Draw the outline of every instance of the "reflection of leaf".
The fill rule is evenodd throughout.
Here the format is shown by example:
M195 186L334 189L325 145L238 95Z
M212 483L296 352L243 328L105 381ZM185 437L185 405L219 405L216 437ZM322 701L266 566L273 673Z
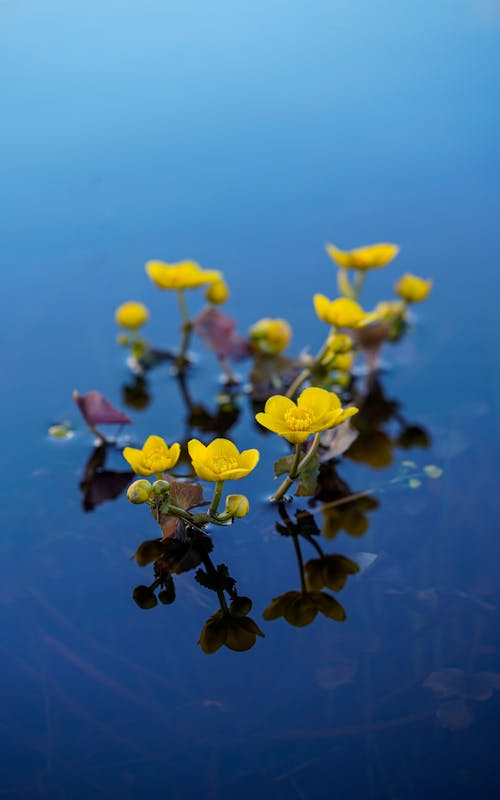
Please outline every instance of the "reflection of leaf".
M454 731L458 731L463 730L470 726L474 719L474 713L467 703L461 698L456 700L450 700L440 704L436 712L436 716L442 726L447 729Z
M102 424L130 424L131 420L128 416L114 407L100 392L93 390L81 396L76 389L73 393L73 398L81 413L86 423L91 426Z
M227 566L223 564L217 566L216 571L206 571L200 568L194 576L196 581L201 585L213 591L226 591L229 593L233 593L236 582L230 575Z
M313 496L316 490L319 471L319 459L317 454L314 455L304 469L300 471L297 488L295 494L297 496Z
M341 455L351 446L360 433L354 428L349 419L335 428L326 431L322 436L319 457L321 464Z

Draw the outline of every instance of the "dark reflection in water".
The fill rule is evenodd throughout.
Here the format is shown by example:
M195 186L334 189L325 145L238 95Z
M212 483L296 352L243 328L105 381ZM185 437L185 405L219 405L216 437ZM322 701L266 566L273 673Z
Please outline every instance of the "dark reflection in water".
M398 2L214 3L44 3L0 2L1 133L2 387L0 589L2 607L0 796L7 800L218 799L396 800L498 800L499 639L498 438L498 132L499 12L495 0ZM176 383L167 360L142 376L127 375L115 342L114 309L127 298L146 302L151 311L151 341L176 346L178 330L165 297L147 290L142 264L149 258L197 258L204 267L223 270L232 290L228 310L244 332L261 315L286 317L294 328L294 348L316 352L322 333L312 315L312 293L334 294L335 276L322 248L328 240L346 247L386 239L401 244L398 268L435 278L432 299L403 339L382 354L388 371L348 387L361 409L345 458L325 451L316 496L269 508L273 461L287 453L286 445L254 425L250 408L290 382L295 365L262 358L248 377L254 394L218 384L219 366L205 358ZM98 448L77 428L72 439L48 440L44 433L53 420L72 419L71 390L95 386L134 417L133 437L140 443L152 431L168 437L229 434L240 446L262 445L262 464L243 489L253 499L251 516L230 527L192 535L207 545L200 554L190 541L157 543L156 559L141 568L132 555L157 534L156 522L125 501L126 466L116 446ZM217 588L230 609L237 591L244 617L216 617L205 641L250 641L232 620L252 618L266 636L240 654L223 645L210 657L196 643L208 620L221 611ZM390 266L366 284L366 307L389 293L397 274ZM340 624L314 603L322 592L342 606L348 618ZM144 611L132 599L135 585L152 586L156 608ZM284 598L278 619L263 619L274 598Z

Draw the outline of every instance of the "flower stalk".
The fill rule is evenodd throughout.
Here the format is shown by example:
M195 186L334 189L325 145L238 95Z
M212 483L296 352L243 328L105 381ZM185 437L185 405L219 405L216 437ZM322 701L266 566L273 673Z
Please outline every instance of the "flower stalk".
M319 446L321 431L315 434L310 449L300 461L301 451L301 444L296 444L296 456L293 464L291 470L278 489L270 499L272 502L282 500L285 494L299 476L300 478L300 473L305 469L316 454Z

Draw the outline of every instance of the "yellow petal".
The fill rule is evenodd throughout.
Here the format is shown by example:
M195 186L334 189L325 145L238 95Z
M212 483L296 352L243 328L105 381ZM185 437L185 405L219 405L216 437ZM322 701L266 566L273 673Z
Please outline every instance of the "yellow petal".
M316 387L308 387L299 396L297 400L298 407L306 407L313 410L317 418L330 411L341 408L341 404L339 398L335 393Z
M207 448L202 442L194 438L188 442L188 452L191 460L202 460L206 458L206 454Z
M256 449L249 449L242 452L240 456L240 464L242 468L249 472L255 468L258 463L260 458L260 452Z
M125 459L129 464L134 472L138 474L143 474L137 470L141 467L143 454L142 450L136 449L138 448L125 447L122 454Z

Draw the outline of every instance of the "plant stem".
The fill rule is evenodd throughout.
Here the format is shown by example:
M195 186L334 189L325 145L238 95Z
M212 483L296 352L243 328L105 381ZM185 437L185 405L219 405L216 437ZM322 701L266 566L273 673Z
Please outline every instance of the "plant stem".
M295 446L297 447L295 460L291 470L278 489L270 499L272 502L281 500L286 492L300 474L303 469L307 466L316 453L318 448L321 434L321 432L316 433L310 448L301 461L300 460L301 451L299 443Z
M359 297L365 280L366 274L364 270L357 270L355 279L354 283L353 294L353 298L356 302Z
M188 362L186 356L192 331L193 327L189 314L185 297L184 290L180 289L176 291L178 302L182 323L181 329L182 331L182 336L180 350L176 360L179 371L182 371L186 366Z
M307 367L297 376L288 389L285 396L292 399L298 390L309 377L314 369L319 366L328 349L328 343L331 333L336 333L333 326L331 332L328 336L320 349L317 353L309 367Z
M306 593L307 590L305 580L303 560L302 554L297 534L292 534L292 538L297 558L299 569L301 588L302 592Z
M337 500L332 501L325 503L321 506L321 510L325 510L346 504L354 501L358 499L372 495L376 493L376 489L369 489L355 493L342 497Z
M214 493L209 509L209 515L216 515L220 501L223 489L224 481L217 481L215 487Z

